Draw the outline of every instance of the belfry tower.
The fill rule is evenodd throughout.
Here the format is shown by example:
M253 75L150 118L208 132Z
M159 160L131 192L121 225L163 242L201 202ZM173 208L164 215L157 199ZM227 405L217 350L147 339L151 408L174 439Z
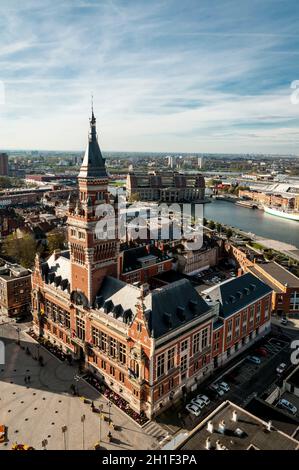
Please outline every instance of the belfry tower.
M68 237L71 260L71 291L76 291L84 295L91 307L105 275L117 276L117 262L119 250L119 244L113 229L117 216L111 213L108 189L108 178L105 166L105 160L102 155L98 142L96 127L96 120L93 109L90 121L90 129L87 147L78 177L79 197L77 201L69 200L68 205ZM110 229L104 233L101 229L104 217L107 217L107 210L111 215L111 222Z

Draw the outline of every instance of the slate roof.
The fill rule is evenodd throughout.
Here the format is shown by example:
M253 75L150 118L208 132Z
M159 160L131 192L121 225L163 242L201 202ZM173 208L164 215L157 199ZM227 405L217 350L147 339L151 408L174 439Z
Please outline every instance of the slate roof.
M239 277L225 281L204 291L205 296L209 296L211 300L218 301L220 302L220 316L225 318L241 310L258 299L272 292L272 289L266 284L250 273L247 273Z
M124 323L129 323L132 321L136 311L136 305L140 296L140 289L137 287L112 277L109 276L105 277L96 297L95 304L95 308L103 308L106 314L115 318Z
M69 251L67 250L62 252L55 261L55 257L54 253L48 258L47 262L43 263L42 268L43 277L46 283L54 283L59 286L64 290L70 288L71 270L71 264L69 256Z
M148 322L149 330L154 338L158 338L181 326L190 322L208 312L210 308L188 280L183 279L153 291L143 300L148 310Z
M90 125L91 129L90 132L89 139L83 160L80 170L79 174L79 178L90 178L107 177L105 165L105 160L102 155L98 142L96 130L96 120L92 111L92 117L90 121Z
M145 307L145 314L149 332L156 339L197 318L209 311L209 307L206 302L202 299L189 281L185 278L170 285L151 291L145 296L143 300ZM106 314L115 318L124 323L132 323L136 312L136 305L140 300L140 288L124 282L112 277L107 276L104 280L96 298L95 304L95 308L103 309Z

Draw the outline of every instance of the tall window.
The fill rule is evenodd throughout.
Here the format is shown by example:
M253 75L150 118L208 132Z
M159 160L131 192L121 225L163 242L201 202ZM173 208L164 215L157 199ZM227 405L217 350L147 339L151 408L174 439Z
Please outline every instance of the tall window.
M201 332L198 332L193 335L193 354L195 354L200 351L200 344Z
M203 329L202 332L202 350L206 348L209 344L209 332L210 330L208 326L207 328Z
M257 305L256 320L257 324L258 323L260 322L261 314L261 301L259 301Z
M187 339L181 342L181 352L182 352L188 349L188 341Z
M65 312L65 326L66 328L70 328L70 313L66 311Z
M76 322L76 332L79 339L84 340L85 340L85 323L83 319L77 317Z
M290 309L293 310L299 310L299 292L295 291L291 294L290 303Z
M164 354L162 354L157 357L157 378L161 377L164 373L165 369L165 358Z
M253 326L254 314L254 306L250 306L249 311L249 326L251 327Z
M113 338L110 337L109 348L109 352L110 356L114 357L115 358L117 354L117 340Z
M247 312L245 312L247 311L243 312L242 317L242 333L245 334L247 330Z
M126 362L126 345L121 343L119 345L119 359L121 363L125 364Z
M240 332L240 316L238 315L235 319L235 338L237 338L239 336Z
M266 321L269 317L270 309L270 302L268 297L265 301L265 319Z
M106 334L102 332L101 331L100 340L100 344L99 346L102 351L106 352L107 350L107 334Z
M227 324L227 342L230 342L232 338L232 320L229 320Z
M174 368L175 364L175 348L171 348L173 349L168 350L167 355L167 370L170 370Z
M188 359L187 356L183 356L181 359L181 363L180 366L181 372L182 372L186 371L187 367L187 363Z
M100 342L100 330L94 327L92 327L92 340L94 345L99 346Z

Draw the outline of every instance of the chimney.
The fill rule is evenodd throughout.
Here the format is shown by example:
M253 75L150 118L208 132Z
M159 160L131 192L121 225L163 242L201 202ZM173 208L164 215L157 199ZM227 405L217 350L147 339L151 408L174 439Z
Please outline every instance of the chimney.
M238 415L236 410L233 410L232 416L232 420L233 422L237 422L238 420Z
M211 448L211 441L210 437L207 437L206 442L205 448L208 450L212 449Z
M270 432L272 428L272 421L270 420L267 424L267 430Z
M214 427L212 421L210 421L212 420L208 421L207 427L207 431L211 433L213 433Z
M219 424L218 431L222 434L224 434L226 429L226 425L224 420L222 420Z
M142 284L140 288L142 298L143 297L145 297L150 292L149 285L148 283L143 283L145 284Z

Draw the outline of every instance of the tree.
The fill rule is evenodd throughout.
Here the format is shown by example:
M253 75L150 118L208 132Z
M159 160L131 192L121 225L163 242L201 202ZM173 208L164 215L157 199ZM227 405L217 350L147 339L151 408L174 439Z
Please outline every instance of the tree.
M222 229L222 225L220 223L216 223L216 229L219 234L220 234Z
M54 251L59 249L63 249L66 241L66 236L64 231L60 230L61 231L55 230L53 230L47 234L47 241L49 253L53 253Z
M18 237L16 233L14 233L6 238L3 244L2 249L3 253L9 257L14 259L18 263L26 268L30 268L33 266L36 253L37 249L37 243L35 239L29 234L25 234L21 237Z
M233 233L233 232L229 227L226 231L226 236L228 240L232 237Z
M214 221L212 220L211 219L208 223L208 227L212 230L216 230L215 229L216 226Z

